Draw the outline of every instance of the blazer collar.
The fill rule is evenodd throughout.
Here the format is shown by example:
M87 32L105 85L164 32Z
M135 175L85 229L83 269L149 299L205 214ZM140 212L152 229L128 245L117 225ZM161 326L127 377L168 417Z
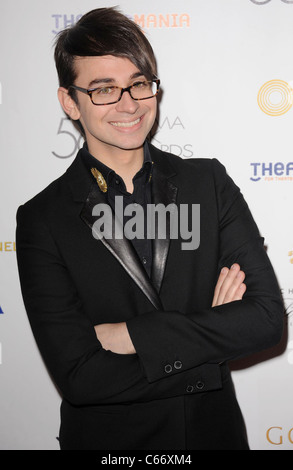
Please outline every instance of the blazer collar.
M152 203L156 205L158 204L162 204L166 207L170 204L175 204L177 196L177 188L170 179L171 177L176 175L176 173L170 164L168 158L160 151L155 147L150 145L150 149L154 165L152 181ZM157 233L153 241L153 256L152 273L151 277L153 285L158 293L160 292L166 265L170 242L169 233L170 235L170 222L169 218L166 218L167 225L166 230L167 237L163 239L158 238Z
M141 263L131 242L123 236L121 239L114 238L110 239L102 238L96 242L102 242L104 245L123 267L147 297L156 309L163 309L159 295L158 295L161 287L164 274L170 241L169 237L159 240L157 236L153 241L153 260L152 275L150 279ZM97 184L83 162L80 153L66 172L74 201L83 203L80 215L81 218L92 231L95 219L92 214L93 207L97 204L106 202L105 196L99 189ZM157 204L161 203L167 206L171 203L175 203L177 194L177 188L169 179L176 174L167 157L159 150L150 144L148 144L152 160L154 164L152 179L152 203ZM112 214L112 226L114 226L114 214ZM170 233L167 226L167 234Z

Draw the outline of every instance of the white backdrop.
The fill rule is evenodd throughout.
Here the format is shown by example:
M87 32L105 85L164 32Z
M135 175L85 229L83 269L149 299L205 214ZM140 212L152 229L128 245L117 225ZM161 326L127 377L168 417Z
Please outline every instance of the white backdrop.
M21 298L15 254L15 214L18 206L33 196L67 169L81 143L78 135L69 121L65 119L57 100L57 78L53 58L53 41L56 33L93 8L119 5L122 11L142 26L156 53L163 90L157 133L153 136L153 144L183 157L216 157L223 163L244 194L266 241L268 253L275 268L286 306L286 329L281 345L264 354L255 356L233 366L233 377L238 398L245 418L251 450L293 450L293 229L292 206L293 168L293 62L292 55L293 33L293 0L149 0L143 3L132 0L111 1L91 0L16 0L12 2L2 0L0 10L0 113L1 117L0 134L1 157L0 176L1 205L0 234L0 450L58 449L59 413L60 398L46 370L32 336Z

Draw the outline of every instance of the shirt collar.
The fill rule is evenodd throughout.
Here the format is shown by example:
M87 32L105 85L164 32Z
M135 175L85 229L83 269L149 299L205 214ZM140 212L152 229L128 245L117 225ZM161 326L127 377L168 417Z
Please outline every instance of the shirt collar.
M81 150L81 156L84 163L88 170L91 171L92 168L96 168L100 172L107 183L107 185L111 184L111 181L115 178L116 174L114 170L113 170L96 158L89 152L88 147L86 141ZM145 141L143 149L144 151L144 159L142 167L139 171L134 177L133 179L135 179L140 175L144 173L146 174L147 182L151 180L153 162L152 161L149 148L147 140Z

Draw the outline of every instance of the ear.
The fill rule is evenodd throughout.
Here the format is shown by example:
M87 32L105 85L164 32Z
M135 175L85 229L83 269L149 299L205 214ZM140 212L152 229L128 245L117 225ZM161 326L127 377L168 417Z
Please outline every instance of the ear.
M63 87L59 87L61 88L58 88L58 98L61 105L65 113L73 120L77 120L80 118L80 114L79 109L76 103L69 94L67 89Z

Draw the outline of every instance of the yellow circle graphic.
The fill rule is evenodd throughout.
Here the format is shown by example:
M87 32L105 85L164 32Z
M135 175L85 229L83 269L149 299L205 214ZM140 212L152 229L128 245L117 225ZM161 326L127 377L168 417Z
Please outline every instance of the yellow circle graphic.
M258 104L261 110L268 115L273 116L278 116L282 115L286 113L292 108L293 104L293 90L291 86L286 82L282 80L272 80L267 82L260 88L257 99L258 100Z

